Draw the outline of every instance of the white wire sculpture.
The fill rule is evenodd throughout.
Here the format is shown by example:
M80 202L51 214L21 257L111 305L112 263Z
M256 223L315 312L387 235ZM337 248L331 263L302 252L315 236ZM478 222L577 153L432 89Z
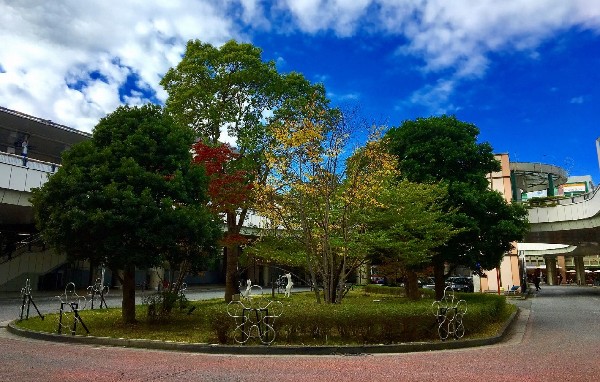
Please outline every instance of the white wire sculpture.
M281 302L267 299L263 294L261 286L255 285L251 285L247 290L239 301L232 301L228 304L227 311L229 316L234 318L236 326L234 332L234 340L240 344L246 344L251 338L258 339L262 344L269 345L275 340L274 320L278 317L280 317L283 311L283 306Z
M463 318L467 311L467 304L465 300L459 300L455 302L455 297L454 292L451 287L446 287L444 291L444 297L439 301L434 301L432 305L432 311L437 321L439 335L441 340L444 341L451 335L456 339L460 339L464 336L465 330L463 323Z
M285 297L289 297L291 296L291 292L293 285L292 279L292 275L290 273L286 273L284 276L287 278L287 282L285 292Z
M95 283L87 288L89 299L90 297L91 304L90 309L94 309L95 296L98 296L100 301L100 309L104 308L102 307L108 308L107 304L105 300L105 296L107 296L109 292L109 287L104 284L104 269L102 269L102 276L96 279Z
M24 320L23 319L24 312L26 315L25 319L29 318L30 307L33 303L33 305L37 312L39 316L43 321L45 315L42 315L34 301L31 295L31 286L30 279L26 279L25 286L21 290L22 303L20 311L20 320ZM27 306L27 308L24 307Z
M75 336L78 321L88 334L90 332L79 314L80 311L85 309L87 304L86 298L77 294L75 285L72 281L66 285L64 295L56 296L60 301L60 307L58 327L58 333L61 334L63 328L68 329Z
M248 279L246 285L246 291L241 293L243 297L249 297L251 295L252 283L250 279Z

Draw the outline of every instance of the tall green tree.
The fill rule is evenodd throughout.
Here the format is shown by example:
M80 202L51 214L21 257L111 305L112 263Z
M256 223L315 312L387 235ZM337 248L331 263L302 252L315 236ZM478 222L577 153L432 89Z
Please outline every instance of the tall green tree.
M360 220L363 227L360 239L371 259L389 265L394 264L405 272L406 279L405 287L408 298L416 300L420 297L418 286L417 272L431 264L432 259L441 246L445 245L453 236L459 233L448 221L448 212L443 210L447 195L447 190L439 184L416 183L405 180L399 181L389 179L386 185L380 189L375 198L376 202L363 209L360 213Z
M168 71L160 83L168 93L166 109L179 123L191 127L205 144L216 147L228 136L236 141L236 157L227 162L226 171L246 174L246 184L238 183L244 193L248 184L257 185L264 184L270 171L269 165L265 158L265 151L270 145L272 138L269 132L269 126L306 101L308 96L317 93L324 95L324 89L318 85L312 85L298 73L279 74L273 61L263 62L261 49L252 45L230 41L219 48L196 40L190 40L180 64ZM242 205L236 206L230 205L218 212L225 221L227 231L224 240L226 244L226 281L225 300L229 302L238 290L238 260L240 253L240 232L253 201L251 197L244 200Z
M215 252L220 229L207 209L208 200L206 196L207 179L202 168L192 164L190 148L195 136L189 128L179 126L157 106L148 105L141 107L121 107L100 121L95 128L91 139L76 145L63 154L62 166L40 189L34 190L32 200L37 224L46 242L72 259L86 259L96 264L105 264L119 277L123 289L122 312L123 320L129 323L135 321L135 269L153 267L168 261L173 265L188 264L188 268L198 264L203 254ZM121 277L116 270L123 270Z
M403 122L400 126L389 130L385 136L390 141L389 151L397 156L401 178L420 183L439 182L447 186L448 196L446 210L456 209L456 213L449 215L449 222L461 232L455 236L445 245L439 248L439 254L433 257L433 261L436 283L436 295L439 299L443 293L444 262L474 268L478 264L485 269L491 269L498 266L505 253L511 249L513 241L521 241L528 228L526 209L519 205L507 203L501 194L490 189L488 178L489 173L500 170L500 164L494 157L491 146L488 142L477 143L479 130L475 125L460 121L453 116L445 116L422 118Z

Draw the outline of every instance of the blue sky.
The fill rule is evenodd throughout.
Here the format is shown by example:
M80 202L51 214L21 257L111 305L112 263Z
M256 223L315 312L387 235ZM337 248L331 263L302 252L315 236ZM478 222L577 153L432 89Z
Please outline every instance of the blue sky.
M323 82L334 105L359 105L365 118L395 127L404 120L447 113L480 127L480 140L490 142L497 152L508 152L512 161L546 162L566 168L572 175L592 175L596 183L600 178L594 139L600 137L600 1L592 0L453 0L335 0L305 0L143 1L22 1L0 0L0 105L90 132L100 118L122 104L162 103L166 95L158 83L168 68L177 64L189 38L219 45L230 39L253 43L263 49L265 59L275 61L280 72L299 71L312 81Z

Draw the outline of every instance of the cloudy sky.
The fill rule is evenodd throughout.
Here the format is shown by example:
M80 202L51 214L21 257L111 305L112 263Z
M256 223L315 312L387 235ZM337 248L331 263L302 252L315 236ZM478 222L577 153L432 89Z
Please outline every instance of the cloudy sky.
M367 118L396 127L404 120L447 113L477 125L481 131L480 140L489 141L497 152L509 152L512 161L546 162L562 166L575 175L592 175L597 183L600 179L594 140L600 136L600 0L270 0L117 0L0 0L0 105L89 132L99 119L122 104L163 103L166 95L158 83L165 72L178 63L189 38L219 45L231 39L252 43L262 48L264 60L274 60L280 72L299 71L312 81L325 83L330 99L337 105L359 105Z

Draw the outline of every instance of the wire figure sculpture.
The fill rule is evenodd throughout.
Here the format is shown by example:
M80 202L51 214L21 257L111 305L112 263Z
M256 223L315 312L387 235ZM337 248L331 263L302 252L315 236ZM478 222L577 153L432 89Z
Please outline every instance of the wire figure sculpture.
M436 319L438 327L438 333L441 340L444 341L451 335L456 339L460 339L464 336L465 330L463 323L463 318L467 311L467 304L465 300L461 300L455 301L455 297L454 292L451 287L446 287L444 291L444 295L442 299L438 301L434 301L432 305L432 311Z
M234 340L239 344L245 344L252 338L259 340L263 345L271 345L275 339L275 335L274 322L277 317L280 317L283 311L283 304L279 301L268 300L263 294L261 286L255 285L251 285L243 297L238 301L232 301L228 304L227 311L229 316L234 318L236 326L234 332Z
M23 316L26 311L26 315L25 319L29 319L30 306L32 303L40 318L44 321L44 315L41 314L34 301L31 295L31 288L30 279L26 279L25 286L21 289L22 303L20 311L20 320L23 320ZM25 305L28 307L25 309Z
M284 275L287 280L287 283L285 289L285 297L290 297L291 295L291 291L293 286L292 277L290 273L287 273Z
M249 297L251 294L252 287L252 283L250 279L247 279L246 287L245 292L241 292L242 297Z
M72 335L76 334L77 325L78 321L89 335L90 332L79 314L80 311L85 309L87 302L86 298L83 296L79 296L76 292L75 284L70 281L65 288L65 294L56 297L60 300L60 310L58 326L58 334L62 334L63 328L69 329ZM73 324L70 324L71 320Z
M104 284L104 275L105 271L103 267L101 277L96 279L95 283L87 288L91 303L91 308L93 311L94 307L95 297L98 296L100 301L100 308L101 310L104 304L104 308L108 308L105 298L109 291L109 287Z

